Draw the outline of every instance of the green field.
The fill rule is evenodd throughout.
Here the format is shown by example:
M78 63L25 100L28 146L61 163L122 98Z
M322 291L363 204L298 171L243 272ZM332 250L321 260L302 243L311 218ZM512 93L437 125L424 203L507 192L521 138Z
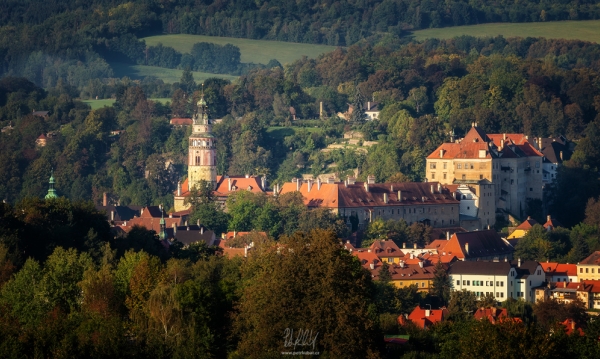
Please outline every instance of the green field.
M600 43L600 20L587 20L585 21L567 21L547 22L525 23L496 23L466 26L430 29L414 31L412 34L416 40L423 40L429 38L447 39L463 35L467 35L481 37L490 37L500 35L507 37L539 37L554 38L575 39L593 42Z
M91 106L92 110L93 110L107 106L111 106L115 103L115 99L101 99L97 100L87 100L81 101ZM160 102L164 104L171 101L171 99L169 98L152 98L148 100L151 100L156 102Z
M159 67L139 65L132 65L120 63L111 63L111 68L112 67L116 77L120 77L127 76L132 79L141 79L148 76L152 76L162 80L166 83L170 83L179 82L182 74L183 70L163 68ZM237 76L199 72L193 72L194 79L198 84L209 78L220 78L232 81L237 80Z
M257 63L266 64L272 59L276 59L282 64L291 63L305 55L310 58L315 58L323 53L330 52L336 48L332 46L275 41L220 37L183 34L176 34L174 35L162 35L143 38L148 46L153 46L161 42L163 45L172 47L176 50L183 53L189 53L194 44L200 42L208 42L221 45L230 44L234 45L240 48L241 56L241 61L245 63Z
M294 135L296 132L305 131L312 133L313 132L319 132L323 131L319 128L309 127L285 127L273 126L267 128L266 132L268 136L274 139L283 140L285 137Z

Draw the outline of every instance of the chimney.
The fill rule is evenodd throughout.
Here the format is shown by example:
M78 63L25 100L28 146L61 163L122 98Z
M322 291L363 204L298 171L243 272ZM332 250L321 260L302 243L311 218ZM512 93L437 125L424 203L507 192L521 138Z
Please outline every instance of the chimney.
M367 111L370 111L371 104L370 100L368 103L367 101Z
M430 184L430 189L432 194L436 193L435 192L435 188L433 184L431 186Z
M375 264L373 263L370 264L370 269L373 270L375 269Z
M245 178L247 179L251 176L249 174L245 174Z
M227 178L228 182L228 192L231 192L232 188L232 182L230 177Z
M394 192L394 187L392 184L390 187L390 191L391 193Z
M551 215L547 215L547 221L551 221Z
M402 259L399 263L401 268L404 268L405 264L405 263Z
M441 183L438 182L437 189L438 193L442 194L440 193L442 193L442 188Z
M503 135L503 139L505 142L506 138L506 133L504 133Z
M180 197L182 193L181 183L182 182L178 181L177 188L177 196L179 196Z
M538 140L538 145L540 152L542 149L542 137L539 137Z
M417 243L414 243L413 246L414 249L417 249Z
M369 185L368 181L366 182L364 182L365 191L368 192L369 192Z
M389 201L388 200L388 193L386 192L384 192L383 196L383 200L386 205Z
M103 206L106 207L108 205L107 194L106 192L103 192Z
M323 102L320 102L320 116L322 119L323 115Z
M169 218L173 219L171 218L173 218L173 214L171 213L169 213Z
M402 200L402 191L400 190L399 189L397 193L398 201L401 202Z
M317 186L319 191L320 191L322 183L320 178L318 176L317 181Z
M419 261L419 267L422 268L423 268L424 264L423 261Z
M424 196L422 196L422 202L425 202L426 201L426 197Z
M450 240L450 233L448 230L446 233L446 240Z
M566 288L567 286L567 282L565 282L567 281L563 282L563 287Z
M467 243L465 243L465 246L464 246L466 254L468 255L469 253L469 244Z
M245 246L244 249L244 257L247 257L248 253L248 246Z
M356 180L355 177L351 176L348 176L347 179L348 184L350 185L354 185Z
M115 213L115 211L111 211L111 221L114 221Z
M369 175L367 178L368 185L369 184L375 184L375 179L376 179L374 175Z
M307 182L307 191L310 192L312 187L312 179L308 179Z
M563 161L563 151L560 151L559 156L560 156L560 160Z
M200 221L198 218L197 222L197 226L200 226Z
M518 267L521 267L521 258L518 258Z
M200 234L203 235L204 233L204 228L202 225L200 228Z
M237 231L234 231L233 234L233 238L236 238L237 234Z
M431 316L430 315L431 310L430 309L426 309L425 312L425 316L427 317Z
M177 231L177 224L175 223L172 224L173 231L173 235L175 236Z
M403 249L406 249L406 243L403 243Z
M301 183L300 179L297 179L296 182L296 191L300 191Z
M445 152L444 149L440 149L440 153L439 151L440 155L440 158L443 158L444 152Z
M335 183L335 179L334 177L330 177L327 179L327 183L329 184L333 184Z
M261 186L263 191L266 191L266 184L267 186L266 180L266 176L262 176L261 179Z

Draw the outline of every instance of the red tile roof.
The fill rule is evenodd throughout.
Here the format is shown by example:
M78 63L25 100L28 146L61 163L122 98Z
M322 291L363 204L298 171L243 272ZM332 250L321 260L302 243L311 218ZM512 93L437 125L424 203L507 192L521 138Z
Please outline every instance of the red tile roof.
M427 328L436 323L440 322L444 320L448 317L448 311L446 308L438 309L423 309L418 306L417 305L408 317L408 320L412 321L414 324L423 329ZM399 324L403 325L407 323L405 318L402 314L398 319Z
M227 196L230 194L239 190L248 190L255 193L262 193L266 190L262 188L261 177L255 176L250 176L246 178L245 176L231 176L227 177L223 176L217 176L217 187L213 193L218 196ZM229 184L231 181L231 190L229 190Z
M541 262L540 264L547 275L560 275L573 276L577 276L577 264L561 264L554 262Z
M392 240L375 240L370 247L371 251L380 257L404 257L404 253L400 249Z
M479 308L474 315L475 319L482 320L480 319L485 319L489 320L494 325L498 319L508 318L508 313L506 308Z
M589 256L579 262L579 264L588 265L600 265L600 251L595 251Z
M529 230L536 224L538 224L538 222L534 219L530 217L526 217L528 218L520 224L520 225L515 228L515 230L519 229L524 230Z
M582 336L586 335L579 325L577 325L575 321L572 319L566 319L566 320L560 323L563 327L564 325L565 333L568 335L572 335L570 334L576 333L581 336Z
M371 270L370 265L373 263L376 269L379 266L381 266L381 262L379 258L375 253L367 251L357 250L352 250L352 255L356 256L359 260L364 268Z
M422 205L459 204L458 200L454 199L448 191L441 187L438 192L438 182L426 182L386 183L368 184L368 192L364 182L357 182L353 184L336 183L330 184L322 183L320 189L316 183L311 183L310 190L308 182L304 182L299 185L300 192L303 196L306 205L310 207L345 208L367 207L400 206L413 205L417 204ZM297 183L289 182L283 185L280 194L297 191ZM401 191L401 200L398 199L398 191ZM431 189L433 186L433 194Z
M553 219L550 215L546 216L548 217L546 222L543 226L544 228L552 230L553 229L558 227L562 227L562 224L558 221L555 219Z
M185 126L192 125L193 121L191 118L173 118L170 120L170 124L173 125Z

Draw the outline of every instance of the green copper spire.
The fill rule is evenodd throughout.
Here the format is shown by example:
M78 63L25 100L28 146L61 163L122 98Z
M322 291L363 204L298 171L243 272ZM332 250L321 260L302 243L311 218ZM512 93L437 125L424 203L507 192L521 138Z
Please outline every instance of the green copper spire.
M53 174L53 170L52 168L51 175L51 176L49 180L49 187L47 195L46 194L45 199L51 199L58 198L56 191L54 188L55 180Z
M162 240L168 239L167 238L166 228L164 216L164 211L162 205L161 206L161 213L160 228L159 239Z

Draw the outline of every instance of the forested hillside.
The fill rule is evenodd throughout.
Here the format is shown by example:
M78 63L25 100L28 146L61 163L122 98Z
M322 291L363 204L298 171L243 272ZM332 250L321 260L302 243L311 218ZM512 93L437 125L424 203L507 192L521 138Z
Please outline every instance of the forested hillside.
M579 223L584 216L582 203L600 193L593 171L600 167L600 157L594 148L599 132L598 45L575 41L529 39L478 39L466 37L443 41L432 40L417 44L401 45L386 36L376 45L362 44L336 50L317 59L302 59L289 66L254 70L233 83L222 80L205 81L205 94L212 118L224 118L214 129L218 142L218 174L244 174L267 175L270 183L287 181L304 173L320 174L334 171L344 176L358 168L362 177L373 173L378 180L422 180L424 173L424 157L449 137L450 130L460 137L475 121L487 132L523 132L531 136L565 135L580 144L570 163L578 171L569 174L580 179L580 187L572 188L568 175L557 180L566 187L556 193L572 211L562 211L572 219L560 218L567 223ZM91 95L101 93L116 96L115 107L92 111L76 99L79 90L62 82L47 92L24 80L5 78L0 84L0 120L3 127L13 123L14 129L0 134L0 161L1 165L0 197L12 202L29 195L42 196L50 170L54 166L58 191L69 198L99 201L102 191L112 192L124 204L172 203L171 192L187 171L183 165L187 147L185 128L172 128L167 124L170 116L190 116L201 89L189 73L172 87L151 81L137 83L126 80L96 81L83 88ZM346 123L333 115L347 110L348 103L357 105L374 99L382 109L379 121ZM326 146L337 142L345 130L361 131L367 140L377 140L378 144L362 152L351 147L322 151ZM35 140L41 133L56 133L45 148L36 147ZM169 107L153 101L149 97L172 97ZM48 119L31 115L32 110L50 110ZM319 104L322 100L326 117L318 121ZM291 123L290 106L301 120ZM110 134L115 130L125 130L120 135ZM292 126L287 131L276 126Z

